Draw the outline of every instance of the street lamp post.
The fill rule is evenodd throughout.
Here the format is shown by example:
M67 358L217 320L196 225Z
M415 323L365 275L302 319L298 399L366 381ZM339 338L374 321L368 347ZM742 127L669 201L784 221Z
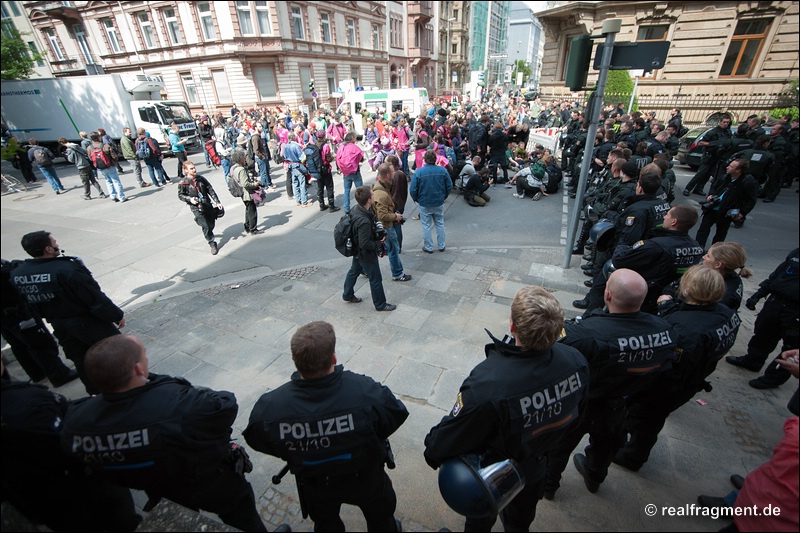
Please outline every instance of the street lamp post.
M450 51L451 47L450 38L450 30L451 22L458 20L455 17L447 19L446 46L446 89L449 90L450 88Z

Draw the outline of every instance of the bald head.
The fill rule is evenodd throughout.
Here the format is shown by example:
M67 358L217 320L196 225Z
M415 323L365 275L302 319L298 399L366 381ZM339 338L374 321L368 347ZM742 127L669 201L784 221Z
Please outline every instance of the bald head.
M642 276L630 269L620 269L615 271L609 276L606 287L604 298L610 313L630 313L639 311L644 300L647 294L647 284Z

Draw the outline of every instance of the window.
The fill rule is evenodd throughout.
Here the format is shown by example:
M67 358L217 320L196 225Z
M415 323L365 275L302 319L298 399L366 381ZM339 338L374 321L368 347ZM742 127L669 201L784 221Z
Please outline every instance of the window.
M53 53L57 61L64 61L65 57L62 51L57 38L53 29L48 29L44 31L46 34Z
M254 35L254 27L253 25L251 9L248 1L237 1L236 6L237 14L239 22L241 34L244 35Z
M36 57L39 53L35 43L33 42L27 42L31 55L32 58ZM36 58L37 66L41 67L45 66L45 64L42 60L40 55L39 55L37 60Z
M140 13L138 16L139 21L144 41L146 48L156 48L156 43L155 38L152 26L149 20L149 15L146 13Z
M256 1L255 3L256 13L256 17L260 36L261 35L270 35L272 34L269 16L269 9L267 1Z
M311 79L311 66L300 66L299 68L301 85L302 89L302 95L303 99L311 99L311 92L308 86Z
M453 9L453 12L452 17L458 20L459 16L459 10L457 9Z
M348 46L355 47L356 45L356 34L355 19L349 18L346 20L347 32L347 42Z
M331 27L330 16L328 13L320 13L321 29L321 35L323 43L331 43L332 41Z
M403 32L404 30L402 21L402 17L393 13L390 16L390 46L396 48L403 48Z
M327 67L326 71L326 75L328 90L329 94L337 91L338 85L336 82L336 67Z
M223 103L232 103L232 99L229 84L224 70L213 70L211 71L218 102Z
M254 67L254 76L260 100L267 100L277 98L277 92L274 68L271 66L260 66L258 67Z
M301 40L305 39L304 31L303 18L302 12L301 8L296 6L291 8L292 20L292 27L295 40L296 39Z
M82 53L86 64L89 65L95 64L86 36L84 29L81 25L74 25L73 30L77 42Z
M422 29L420 25L419 24L415 24L415 47L420 48L422 45Z
M205 40L216 40L216 35L213 16L211 9L210 3L205 2L197 4L197 9L201 27L202 27L203 35Z
M720 76L729 77L749 77L752 71L769 29L771 20L767 19L745 19L738 22L720 71Z
M10 39L15 39L15 34L14 30L16 30L15 26L4 4L0 4L0 8L2 11L2 18L1 22L2 26L2 32L4 36Z
M433 26L429 24L425 26L423 47L427 50L432 50L433 46L434 39L434 35Z
M381 37L380 26L377 24L372 24L372 30L373 50L381 50Z
M163 14L171 44L181 44L179 23L174 9L163 9Z
M7 2L11 7L14 16L21 16L21 13L17 5L17 2L13 1L9 2Z
M180 75L186 97L188 103L195 105L200 103L198 96L197 86L194 82L193 77L191 73L181 73Z
M354 81L355 86L358 87L360 86L359 77L359 67L351 67L351 77Z
M669 25L658 25L656 26L643 26L638 29L637 42L656 41L662 41L666 40L669 28Z
M114 53L122 53L122 48L114 24L114 20L108 19L102 22L105 30L110 50Z
M375 71L375 75L376 85L381 89L384 85L383 72L383 68L376 68Z
M451 46L451 53L455 55L458 54L458 44L456 43L452 43Z

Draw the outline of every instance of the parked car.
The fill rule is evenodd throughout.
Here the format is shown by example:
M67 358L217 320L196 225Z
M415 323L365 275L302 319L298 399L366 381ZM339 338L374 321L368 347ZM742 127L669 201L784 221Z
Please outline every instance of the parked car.
M689 130L684 136L680 138L680 144L676 158L679 163L687 165L693 170L700 168L703 152L703 147L697 144L703 140L704 135L712 129L712 126L701 126Z

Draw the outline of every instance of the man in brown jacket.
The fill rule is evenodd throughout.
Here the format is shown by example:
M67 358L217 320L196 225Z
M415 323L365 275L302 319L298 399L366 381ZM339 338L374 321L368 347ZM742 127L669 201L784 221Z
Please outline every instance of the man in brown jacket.
M399 245L395 226L403 220L402 214L396 212L392 195L394 183L392 166L388 163L384 163L378 166L377 182L373 186L374 202L372 208L378 220L382 223L387 234L385 243L393 280L402 282L411 280L412 276L404 273L403 267L399 257Z

